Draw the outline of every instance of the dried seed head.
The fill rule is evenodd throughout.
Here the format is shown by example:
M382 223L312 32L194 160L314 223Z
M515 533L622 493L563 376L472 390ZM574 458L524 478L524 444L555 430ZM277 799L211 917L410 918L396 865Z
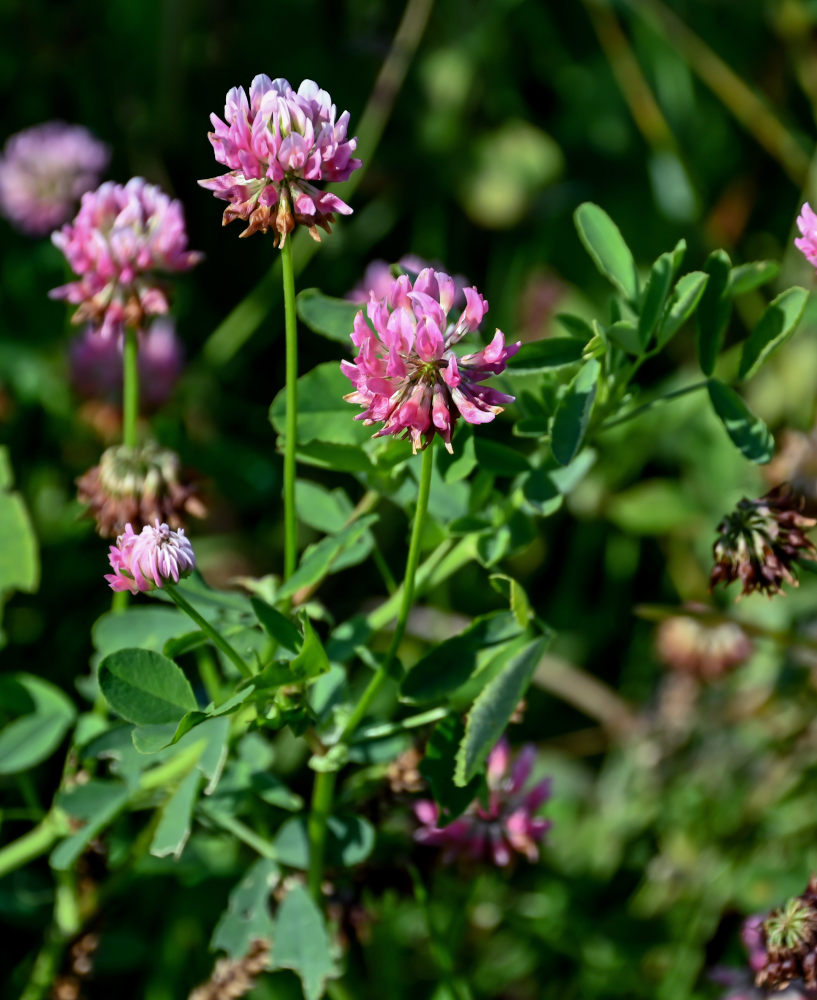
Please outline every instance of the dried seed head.
M189 516L201 518L207 513L195 485L181 473L179 457L176 453L152 443L137 448L121 445L108 448L102 455L99 463L77 480L79 501L89 505L89 512L96 520L98 533L103 537L117 537L129 522L136 532L158 520L175 529L185 526Z
M759 590L771 596L781 591L783 582L798 586L794 568L798 558L817 552L813 544L804 533L817 525L817 521L802 514L803 501L784 483L757 500L742 499L733 512L725 517L718 526L719 536L712 547L715 563L710 576L710 589L722 582L729 583L739 578L744 595Z

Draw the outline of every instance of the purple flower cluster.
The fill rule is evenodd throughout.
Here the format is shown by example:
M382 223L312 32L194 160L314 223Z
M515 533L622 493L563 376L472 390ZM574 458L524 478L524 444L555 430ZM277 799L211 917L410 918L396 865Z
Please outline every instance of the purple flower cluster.
M105 575L105 579L114 591L129 591L134 594L160 588L168 581L175 583L195 569L195 557L192 546L183 529L174 530L157 520L154 526L146 525L139 534L134 533L131 524L126 524L124 532L109 549L109 560L113 573Z
M451 348L468 333L477 330L489 306L474 286L463 290L466 306L455 323L447 320L457 291L451 276L426 267L413 282L406 274L393 281L388 296L379 299L371 293L367 308L368 324L362 311L355 316L352 340L359 352L353 363L342 362L342 369L356 389L344 398L367 408L358 418L366 424L384 423L375 436L395 434L410 438L414 451L425 448L437 432L450 452L453 428L459 415L472 425L489 422L515 398L480 384L492 375L501 373L521 344L507 345L499 329L486 349L458 357Z
M121 400L123 375L122 336L121 331L111 337L100 337L93 326L87 326L71 345L69 355L71 380L77 392L85 398L117 401ZM161 407L170 396L183 368L183 350L172 320L167 317L160 317L139 333L138 365L140 385L140 404L144 410L155 410Z
M804 255L811 264L817 268L817 215L806 201L802 207L796 222L802 236L794 240L794 244Z
M141 327L147 318L168 312L169 302L165 291L158 283L157 274L186 271L201 260L201 254L187 249L187 237L182 204L137 176L124 185L108 182L83 196L80 210L73 222L51 235L53 242L64 254L79 280L52 290L51 297L65 300L79 307L73 317L75 323L91 320L105 336L114 336L123 325Z
M97 185L110 160L110 150L84 127L55 121L31 127L12 136L7 140L0 158L0 212L17 228L31 236L44 236L64 223L71 217L81 196Z
M437 805L428 799L415 803L415 815L422 825L415 833L415 839L422 844L444 847L446 860L462 857L477 861L488 860L499 866L509 865L514 851L523 855L530 861L538 860L538 847L551 825L550 821L535 815L550 796L551 782L548 778L529 788L525 787L531 773L537 750L532 744L524 745L512 763L510 746L504 737L489 754L487 766L489 799L487 808L478 799L469 806L464 814L446 826L438 827L439 813Z
M318 241L317 225L329 232L336 213L351 214L351 208L336 195L317 189L313 181L345 181L362 162L352 157L357 139L347 139L348 111L339 117L328 93L311 80L304 80L296 92L285 78L274 79L260 73L252 81L248 98L243 86L231 89L226 96L225 121L211 114L214 132L208 134L218 162L229 168L228 173L198 182L231 205L223 213L223 225L240 218L249 224L241 236L274 230L276 243L283 243L296 224L305 226Z

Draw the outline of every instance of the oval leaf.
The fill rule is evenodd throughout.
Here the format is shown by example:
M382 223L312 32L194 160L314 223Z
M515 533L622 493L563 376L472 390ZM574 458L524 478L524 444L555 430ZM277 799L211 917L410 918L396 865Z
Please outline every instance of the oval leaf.
M491 683L486 686L476 699L468 715L464 737L458 751L454 783L464 788L481 770L490 751L501 737L519 701L526 691L538 663L547 648L549 637L544 636L528 644Z
M580 239L600 272L618 288L627 299L634 303L638 297L638 280L634 259L618 228L611 219L599 206L588 202L579 206L574 214L574 220Z
M653 265L645 290L638 322L638 335L641 348L645 349L649 343L662 314L674 273L674 262L673 255L668 252L660 255Z
M580 449L588 426L597 389L597 382L601 367L597 359L590 359L581 369L559 404L555 413L551 435L551 448L554 458L562 465L568 465Z
M742 264L732 269L728 284L728 294L733 297L744 294L774 280L780 272L780 265L776 262L763 260Z
M697 333L697 347L700 366L705 375L711 375L723 344L724 337L732 311L731 299L727 290L730 273L731 262L725 251L717 250L709 255L705 264L705 271L710 276L696 313Z
M796 286L781 293L768 306L743 347L738 377L744 379L752 377L771 353L793 334L802 315L809 293L804 289Z
M658 331L656 342L659 348L665 346L691 316L702 296L709 277L705 272L693 271L681 277L675 285L666 313Z
M350 337L353 329L354 319L357 312L363 310L365 316L365 304L327 296L314 287L301 291L298 295L296 301L297 314L307 327L331 340L351 346Z
M158 725L178 722L186 712L196 709L197 704L191 685L180 668L171 660L154 651L142 649L125 649L113 653L103 659L99 669L99 680L101 691L113 710L125 720L140 725Z
M319 365L298 380L298 404L297 437L300 445L314 441L343 445L361 444L372 436L372 430L354 419L361 409L345 400L344 396L354 390L354 386L342 372L338 363L331 361ZM286 409L285 390L281 390L276 396L270 408L269 416L275 430L281 435L285 435L285 417Z
M741 397L731 388L715 380L709 380L708 389L714 410L723 423L733 443L751 461L762 464L771 460L774 448L774 442L771 434L763 421L753 414Z

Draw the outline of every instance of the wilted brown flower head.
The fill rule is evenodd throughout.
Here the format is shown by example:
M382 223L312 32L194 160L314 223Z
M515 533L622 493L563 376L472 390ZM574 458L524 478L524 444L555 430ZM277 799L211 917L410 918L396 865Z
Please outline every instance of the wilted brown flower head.
M130 523L137 534L147 524L153 524L157 519L175 530L185 526L188 516L203 517L206 511L196 487L182 476L178 454L152 443L137 448L121 445L108 448L102 455L99 463L77 480L79 501L89 505L89 512L96 520L98 533L103 537L115 537L123 532L126 524Z
M663 620L656 631L656 650L659 657L666 665L676 670L708 680L718 677L746 660L752 653L752 643L738 624L731 622L724 622L711 624L688 615L679 615Z
M727 515L718 526L719 536L713 546L714 565L710 577L710 590L720 582L729 583L739 578L744 595L759 590L771 596L781 591L783 581L797 587L798 581L793 571L798 558L817 552L813 543L806 537L805 532L817 525L817 520L802 514L802 499L784 483L757 500L743 498L732 513Z
M813 874L804 893L787 901L783 906L771 912L762 925L762 931L766 953L766 961L756 974L756 985L780 990L794 981L802 979L806 990L817 990L817 878Z

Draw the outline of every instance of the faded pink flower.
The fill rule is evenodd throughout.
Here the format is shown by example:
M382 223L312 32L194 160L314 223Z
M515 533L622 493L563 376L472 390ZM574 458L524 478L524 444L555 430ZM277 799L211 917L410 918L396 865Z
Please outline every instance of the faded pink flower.
M122 356L123 338L121 330L110 337L100 337L93 326L89 325L72 343L69 350L71 380L77 392L85 398L107 400L118 403L121 399L123 380L123 363ZM183 369L183 349L175 330L175 323L168 317L159 317L145 330L139 330L139 345L138 362L140 389L140 405L143 410L150 411L160 408L169 398Z
M539 845L552 823L534 815L550 796L551 780L546 779L526 789L536 754L536 747L529 743L521 749L512 764L509 745L504 736L488 756L487 773L489 803L487 808L478 800L474 801L462 816L445 826L438 827L439 812L436 804L429 800L418 801L414 806L415 815L422 825L415 833L415 839L421 843L445 848L444 860L465 857L474 860L488 860L499 866L510 864L513 852L521 853L530 861L537 861Z
M379 299L388 297L395 278L392 265L383 260L376 259L368 265L361 280L344 296L348 301L367 303L371 292ZM435 266L417 255L406 254L397 261L396 267L414 279L424 268ZM469 282L463 275L454 275L453 279L456 291L452 307L459 309L465 305L464 289Z
M182 204L162 192L160 188L136 177L123 186L109 181L83 196L79 212L73 221L52 235L52 241L64 254L79 280L52 290L50 296L79 306L72 319L76 323L91 320L103 335L114 336L120 324L142 327L147 318L168 312L168 296L158 282L159 274L186 271L202 260L202 254L187 249L187 237Z
M12 136L7 140L0 158L0 211L14 226L29 235L42 237L64 223L71 217L81 196L97 185L110 160L109 146L97 140L85 127L54 121L30 127Z
M465 308L455 323L447 320L457 291L452 277L426 267L413 282L406 274L394 280L388 296L380 299L371 293L366 311L372 326L367 323L362 310L355 316L352 340L359 352L353 363L343 361L341 369L357 388L344 399L367 407L357 418L369 425L382 421L384 426L373 436L400 434L411 440L414 451L425 448L437 432L451 452L451 436L458 416L473 424L489 422L515 398L480 384L492 375L502 373L508 359L518 351L520 343L506 346L503 333L498 329L489 345L477 353L457 357L452 348L468 333L477 330L489 305L474 287L464 289Z
M124 532L109 549L109 561L114 573L104 576L113 591L129 591L134 594L160 588L168 581L178 583L179 579L189 574L195 568L195 557L192 546L183 529L174 530L157 519L154 526L146 525L139 534L134 533L131 524L126 524Z
M215 131L208 134L218 162L230 168L228 173L198 182L220 199L231 203L223 214L223 225L240 218L249 224L242 237L272 229L281 246L296 224L306 226L313 238L319 241L318 226L330 232L335 213L351 214L352 209L336 195L316 188L314 181L345 181L362 162L352 156L357 144L356 138L347 139L348 111L339 117L328 93L311 80L303 80L296 93L287 80L259 74L253 79L248 97L243 87L233 88L226 94L225 122L213 113L211 120Z
M796 222L802 236L794 240L795 245L812 265L817 267L817 215L806 201L802 207Z

